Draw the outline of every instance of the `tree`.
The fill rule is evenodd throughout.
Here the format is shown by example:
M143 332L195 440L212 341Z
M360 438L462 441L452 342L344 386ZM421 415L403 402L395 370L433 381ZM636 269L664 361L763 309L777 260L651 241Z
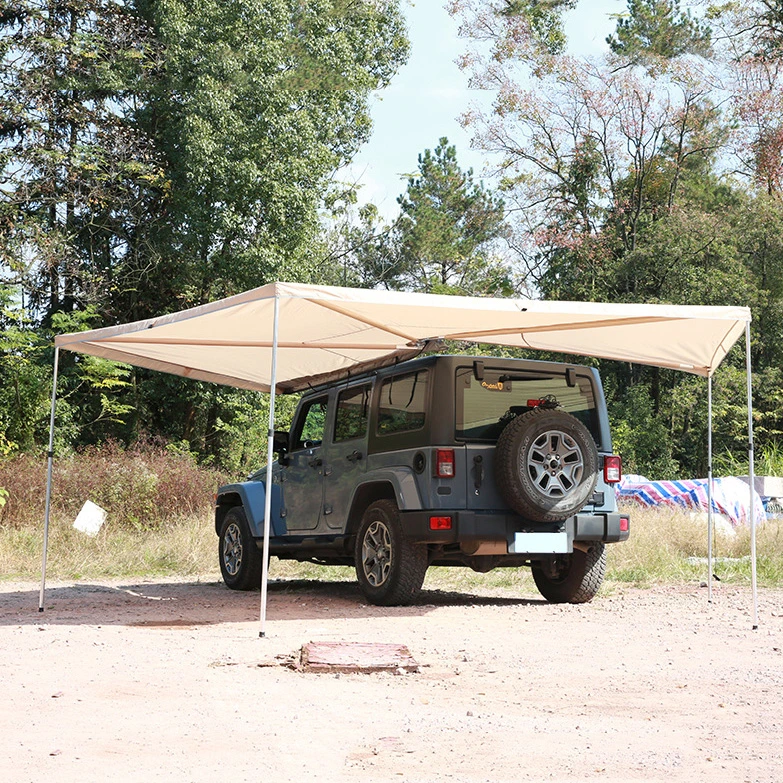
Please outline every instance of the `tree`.
M441 138L434 151L428 149L418 157L418 175L409 179L406 192L399 197L400 215L395 225L392 240L396 245L399 271L405 286L414 290L430 292L455 292L479 295L508 294L514 287L510 270L494 252L496 243L503 235L505 230L503 201L474 180L472 169L464 171L458 165L455 146L449 146L447 138Z
M491 112L471 111L464 116L480 147L499 156L498 177L512 222L512 246L523 255L543 296L569 299L751 305L753 312L753 368L765 398L755 400L760 449L783 429L783 413L776 388L783 307L779 278L778 216L783 178L783 104L780 91L781 61L772 55L775 23L768 3L711 5L708 20L693 19L675 3L643 0L628 3L628 16L620 19L606 57L583 58L543 51L530 28L501 14L497 4L470 8L461 28L482 43L462 61L474 85L495 88L498 96ZM601 363L619 444L631 464L667 475L695 475L704 469L703 384L698 380L657 368ZM736 447L742 441L736 377L740 356L731 353L716 379L716 426L728 433L721 445ZM751 37L754 26L764 23L770 36L761 54Z
M201 0L161 0L145 3L145 13L166 51L165 70L148 101L138 114L139 122L164 156L171 183L170 195L162 205L167 217L157 240L159 257L166 258L148 288L163 292L164 302L129 298L122 309L135 317L152 306L157 309L174 304L195 304L253 286L268 278L308 279L312 245L319 233L319 214L330 187L332 172L349 160L370 132L368 101L371 91L384 87L408 54L403 22L396 0L373 3L338 0L267 2Z
M279 1L155 0L142 8L165 52L165 71L136 117L162 154L171 186L159 206L165 218L158 223L153 242L158 262L144 270L144 292L129 290L117 298L116 310L127 320L200 303L251 288L271 279L337 282L320 234L322 212L334 186L333 172L349 160L370 132L369 93L385 86L407 55L407 42L397 0L352 3L345 0ZM140 432L148 421L169 438L188 440L199 453L225 460L227 423L234 420L247 395L239 392L228 394L178 379L162 379L137 371L137 418L131 423L133 432Z
M630 62L649 64L655 58L669 60L686 54L709 55L711 44L711 29L707 24L692 17L690 13L681 11L679 0L627 0L627 16L619 16L615 33L607 37L607 43L614 54Z
M114 265L129 251L128 215L143 223L148 217L140 205L148 197L147 191L158 183L159 172L149 139L128 121L128 114L145 88L147 75L158 66L158 48L145 24L126 3L110 0L79 0L67 3L44 0L25 0L6 7L0 18L0 261L10 272L10 279L24 283L29 292L28 303L49 316L60 309L72 310L87 301L105 297L105 289L113 284Z
M462 19L461 34L490 44L497 53L512 47L524 46L532 53L545 56L561 54L566 44L562 16L564 12L575 7L578 0L449 0L447 7L449 13Z
M408 54L399 0L126 0L25 0L0 10L0 262L5 282L23 286L28 328L35 337L48 338L51 324L74 329L136 319L179 309L258 285L273 277L336 281L321 234L321 218L332 197L334 170L349 160L370 132L368 103L371 92L384 87ZM189 438L202 455L224 459L238 409L247 414L248 394L195 387L175 378L165 385L140 370L126 371L65 355L60 364L64 406L71 405L74 444L112 435L131 440L151 421L165 437ZM13 425L27 448L37 437L38 418L31 405L17 407L21 420ZM39 371L42 389L51 358L28 347L19 349ZM0 375L15 368L10 357L0 357Z

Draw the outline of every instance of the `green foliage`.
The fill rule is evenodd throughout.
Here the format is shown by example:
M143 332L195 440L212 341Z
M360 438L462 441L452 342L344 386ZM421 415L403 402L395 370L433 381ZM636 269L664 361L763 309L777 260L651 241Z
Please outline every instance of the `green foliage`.
M614 451L622 457L624 472L644 475L650 479L661 480L676 478L680 467L672 455L672 443L664 420L656 414L649 389L645 385L637 384L626 390L625 394L612 401L610 408L610 418Z
M370 132L368 104L371 93L384 87L407 57L408 45L399 1L301 0L84 0L69 4L22 0L0 14L0 298L3 306L0 343L0 425L21 451L32 451L46 442L52 371L51 335L161 314L259 285L270 279L340 282L321 235L321 217L338 199L355 200L355 194L333 185L333 172L351 158ZM257 395L169 378L163 381L146 372L64 351L60 356L55 448L58 454L114 436L129 444L151 431L182 444L200 458L239 471L255 465L266 444L266 415ZM280 405L282 418L290 413L289 403Z
M434 151L429 149L418 156L418 175L410 178L405 192L397 200L401 210L390 226L383 223L374 204L365 205L358 211L358 220L345 224L333 231L331 258L340 265L333 270L338 284L365 287L383 286L388 288L447 294L467 295L508 296L515 292L517 285L510 265L501 252L501 245L507 237L504 202L492 190L474 181L472 170L463 171L458 164L456 150L444 137Z
M51 383L51 370L42 365L42 356L46 353L44 339L30 325L13 289L0 285L0 457L6 456L14 450L28 450L33 448L41 434L49 403L48 389Z
M504 202L481 184L474 183L472 169L463 172L458 165L455 146L449 146L447 138L442 138L434 151L427 149L418 159L419 175L409 179L406 192L399 197L400 216L394 228L392 239L396 244L400 277L405 288L426 292L483 295L508 295L514 290L510 271L496 253L496 241L505 234Z
M754 449L754 471L756 476L783 476L783 445L778 441L765 445L760 451ZM714 475L719 476L726 476L749 475L747 451L743 459L737 452L727 451L716 454L714 458Z
M483 44L465 62L475 84L497 88L499 94L491 113L474 110L465 118L482 148L502 156L503 192L513 217L513 247L520 248L538 292L549 299L750 306L753 315L751 360L754 377L754 423L759 449L773 448L783 434L783 353L783 285L781 129L779 69L780 13L769 3L708 5L704 17L682 10L677 0L631 0L608 41L611 51L607 58L558 56L535 47L514 16L491 18L476 4L453 4L467 31ZM614 424L616 445L629 469L657 478L706 474L706 381L655 368L600 362ZM732 351L713 379L715 449L743 456L748 438L743 350ZM713 37L710 24L722 31Z
M130 223L143 224L150 218L143 205L160 183L159 168L149 140L128 119L150 72L157 68L159 48L130 5L116 0L83 0L77 3L53 3L42 0L24 0L0 18L0 166L4 180L0 195L0 261L24 284L33 305L50 314L62 308L73 309L85 298L104 301L108 288L122 284L122 265L133 252Z
M528 23L536 41L548 54L557 54L562 52L566 44L566 39L562 22L562 12L572 9L576 6L576 0L505 0L505 6L499 11L500 15L508 18L519 17L524 19Z
M679 0L627 0L627 15L618 16L616 31L606 39L612 53L634 62L649 63L652 58L672 59L685 54L709 55L711 44L711 29L707 24L692 18L689 11L681 12Z
M143 303L147 315L170 307L173 301L196 304L255 286L268 278L309 279L313 242L319 231L319 210L329 192L331 172L350 159L369 133L368 99L371 91L384 87L408 54L398 2L350 3L343 0L321 0L304 4L296 0L226 3L215 0L161 0L148 3L147 14L165 50L165 70L146 106L139 112L139 122L164 156L173 188L165 204L166 226L156 238L162 263L154 269L155 283ZM128 314L143 304L132 296L121 308Z

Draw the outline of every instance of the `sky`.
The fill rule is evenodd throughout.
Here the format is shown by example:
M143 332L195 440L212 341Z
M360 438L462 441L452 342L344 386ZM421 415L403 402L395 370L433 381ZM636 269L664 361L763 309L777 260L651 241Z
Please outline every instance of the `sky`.
M408 177L416 173L418 155L436 146L443 135L456 147L458 162L463 169L473 168L475 177L481 180L487 160L484 154L470 148L470 133L459 126L458 117L473 102L491 103L491 94L467 89L467 79L454 62L464 49L464 41L459 38L457 22L444 10L444 0L403 0L411 46L410 61L396 74L389 87L374 96L371 108L374 129L370 140L355 158L348 175L361 185L359 196L360 203L373 202L387 220L397 214L397 197L405 191ZM623 13L626 5L624 0L580 0L575 10L569 13L566 22L570 51L579 54L597 53L603 48L606 36L613 31L615 23L609 14Z

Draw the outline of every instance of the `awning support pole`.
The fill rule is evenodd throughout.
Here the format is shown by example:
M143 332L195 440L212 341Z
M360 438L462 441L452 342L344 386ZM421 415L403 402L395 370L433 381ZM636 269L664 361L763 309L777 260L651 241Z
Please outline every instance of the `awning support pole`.
M752 410L752 387L750 322L747 322L745 331L746 355L747 400L748 422L748 449L749 471L750 502L751 538L751 576L753 603L753 630L757 629L759 624L758 613L757 586L756 551L755 487L754 462L754 448Z
M53 463L53 451L56 397L58 374L59 348L55 348L53 377L50 418L49 441L47 456L47 478L45 508L44 535L42 561L41 583L39 597L39 612L44 612L44 603L46 568L47 560L51 502Z
M712 404L712 376L708 376L708 381L708 572L707 576L708 594L708 601L712 603L713 559L713 532L714 528L713 519L713 454L712 433L713 427Z
M265 637L267 601L270 525L272 510L272 496L273 484L272 480L273 466L274 433L275 413L279 312L279 298L276 291L274 302L274 312L271 371L267 455L267 469L265 493L262 576L261 587L260 628L259 637Z

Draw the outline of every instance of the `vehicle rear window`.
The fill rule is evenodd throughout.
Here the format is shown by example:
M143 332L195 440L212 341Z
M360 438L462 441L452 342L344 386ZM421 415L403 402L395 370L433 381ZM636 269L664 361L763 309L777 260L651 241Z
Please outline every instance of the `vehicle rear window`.
M588 428L597 444L600 440L594 389L590 376L577 374L575 386L568 386L565 375L539 371L504 369L499 370L485 369L483 380L479 381L474 376L473 367L463 367L456 370L456 438L466 440L495 441L510 418L530 410L534 401L549 397L554 398L559 407L577 418Z
M392 377L384 380L381 386L377 431L378 435L387 435L421 429L424 425L427 401L428 381L428 370L421 370L416 372Z

